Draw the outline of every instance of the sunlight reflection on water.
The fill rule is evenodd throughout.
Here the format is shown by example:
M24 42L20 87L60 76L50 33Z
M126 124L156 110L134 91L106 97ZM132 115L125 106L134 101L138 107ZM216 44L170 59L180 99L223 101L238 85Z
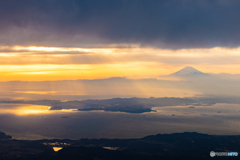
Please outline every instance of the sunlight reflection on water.
M56 152L62 149L64 147L53 147L53 150Z
M13 104L11 105L2 103L0 106L5 105L9 106L8 107L0 108L1 115L2 114L12 114L21 116L28 115L45 114L53 114L59 112L71 112L74 110L70 109L54 110L50 110L51 106L38 105L34 105L18 104Z

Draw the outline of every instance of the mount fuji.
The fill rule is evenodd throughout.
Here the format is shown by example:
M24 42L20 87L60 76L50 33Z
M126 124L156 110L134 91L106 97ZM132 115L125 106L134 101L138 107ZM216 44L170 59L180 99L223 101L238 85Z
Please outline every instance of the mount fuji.
M176 72L171 74L171 76L207 76L210 74L204 73L190 66L188 66Z

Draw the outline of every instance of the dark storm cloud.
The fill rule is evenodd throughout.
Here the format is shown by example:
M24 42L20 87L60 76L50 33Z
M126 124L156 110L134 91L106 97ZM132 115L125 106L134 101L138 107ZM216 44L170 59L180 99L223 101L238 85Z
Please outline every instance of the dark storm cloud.
M239 31L240 27L240 9L240 1L234 0L227 1L223 0L153 0L149 1L145 0L73 0L69 1L65 0L4 0L0 2L0 44L5 45L47 45L70 46L81 46L88 44L96 45L125 43L147 45L155 46L165 48L185 48L221 46L226 47L235 47L239 46L240 40L240 35Z

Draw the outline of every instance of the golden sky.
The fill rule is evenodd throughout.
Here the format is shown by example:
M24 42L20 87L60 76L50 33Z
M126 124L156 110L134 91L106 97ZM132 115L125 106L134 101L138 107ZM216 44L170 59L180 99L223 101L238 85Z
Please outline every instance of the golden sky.
M223 73L240 74L240 34L239 30L240 26L239 20L240 12L239 7L240 1L226 1L220 0L213 3L210 1L169 1L136 1L132 2L107 0L98 4L91 1L53 1L45 2L39 0L33 3L29 0L22 2L0 1L0 8L1 12L0 17L0 71L1 77L0 81L36 81L59 80L94 79L114 77L143 78L155 78L159 76L171 74L187 66L191 66L203 72L212 73Z
M0 67L1 81L35 81L58 80L94 79L114 77L141 78L155 78L162 75L167 75L177 71L186 66L191 66L203 72L210 73L223 73L240 74L240 63L240 48L223 48L219 47L209 48L185 49L174 50L135 46L128 48L115 48L111 47L107 48L71 48L55 47L33 46L0 46Z

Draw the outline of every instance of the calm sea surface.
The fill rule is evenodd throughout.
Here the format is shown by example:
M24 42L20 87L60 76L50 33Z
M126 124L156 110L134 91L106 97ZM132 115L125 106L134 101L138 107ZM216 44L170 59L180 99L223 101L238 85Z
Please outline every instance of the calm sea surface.
M44 138L51 139L55 138L60 139L101 138L137 138L157 134L183 132L195 132L220 135L240 135L240 104L227 104L219 103L212 106L182 106L160 107L156 107L152 108L155 112L138 114L117 112L91 111L82 112L73 110L53 111L48 110L49 106L28 105L18 104L0 104L0 131L7 133L17 139L42 139Z

